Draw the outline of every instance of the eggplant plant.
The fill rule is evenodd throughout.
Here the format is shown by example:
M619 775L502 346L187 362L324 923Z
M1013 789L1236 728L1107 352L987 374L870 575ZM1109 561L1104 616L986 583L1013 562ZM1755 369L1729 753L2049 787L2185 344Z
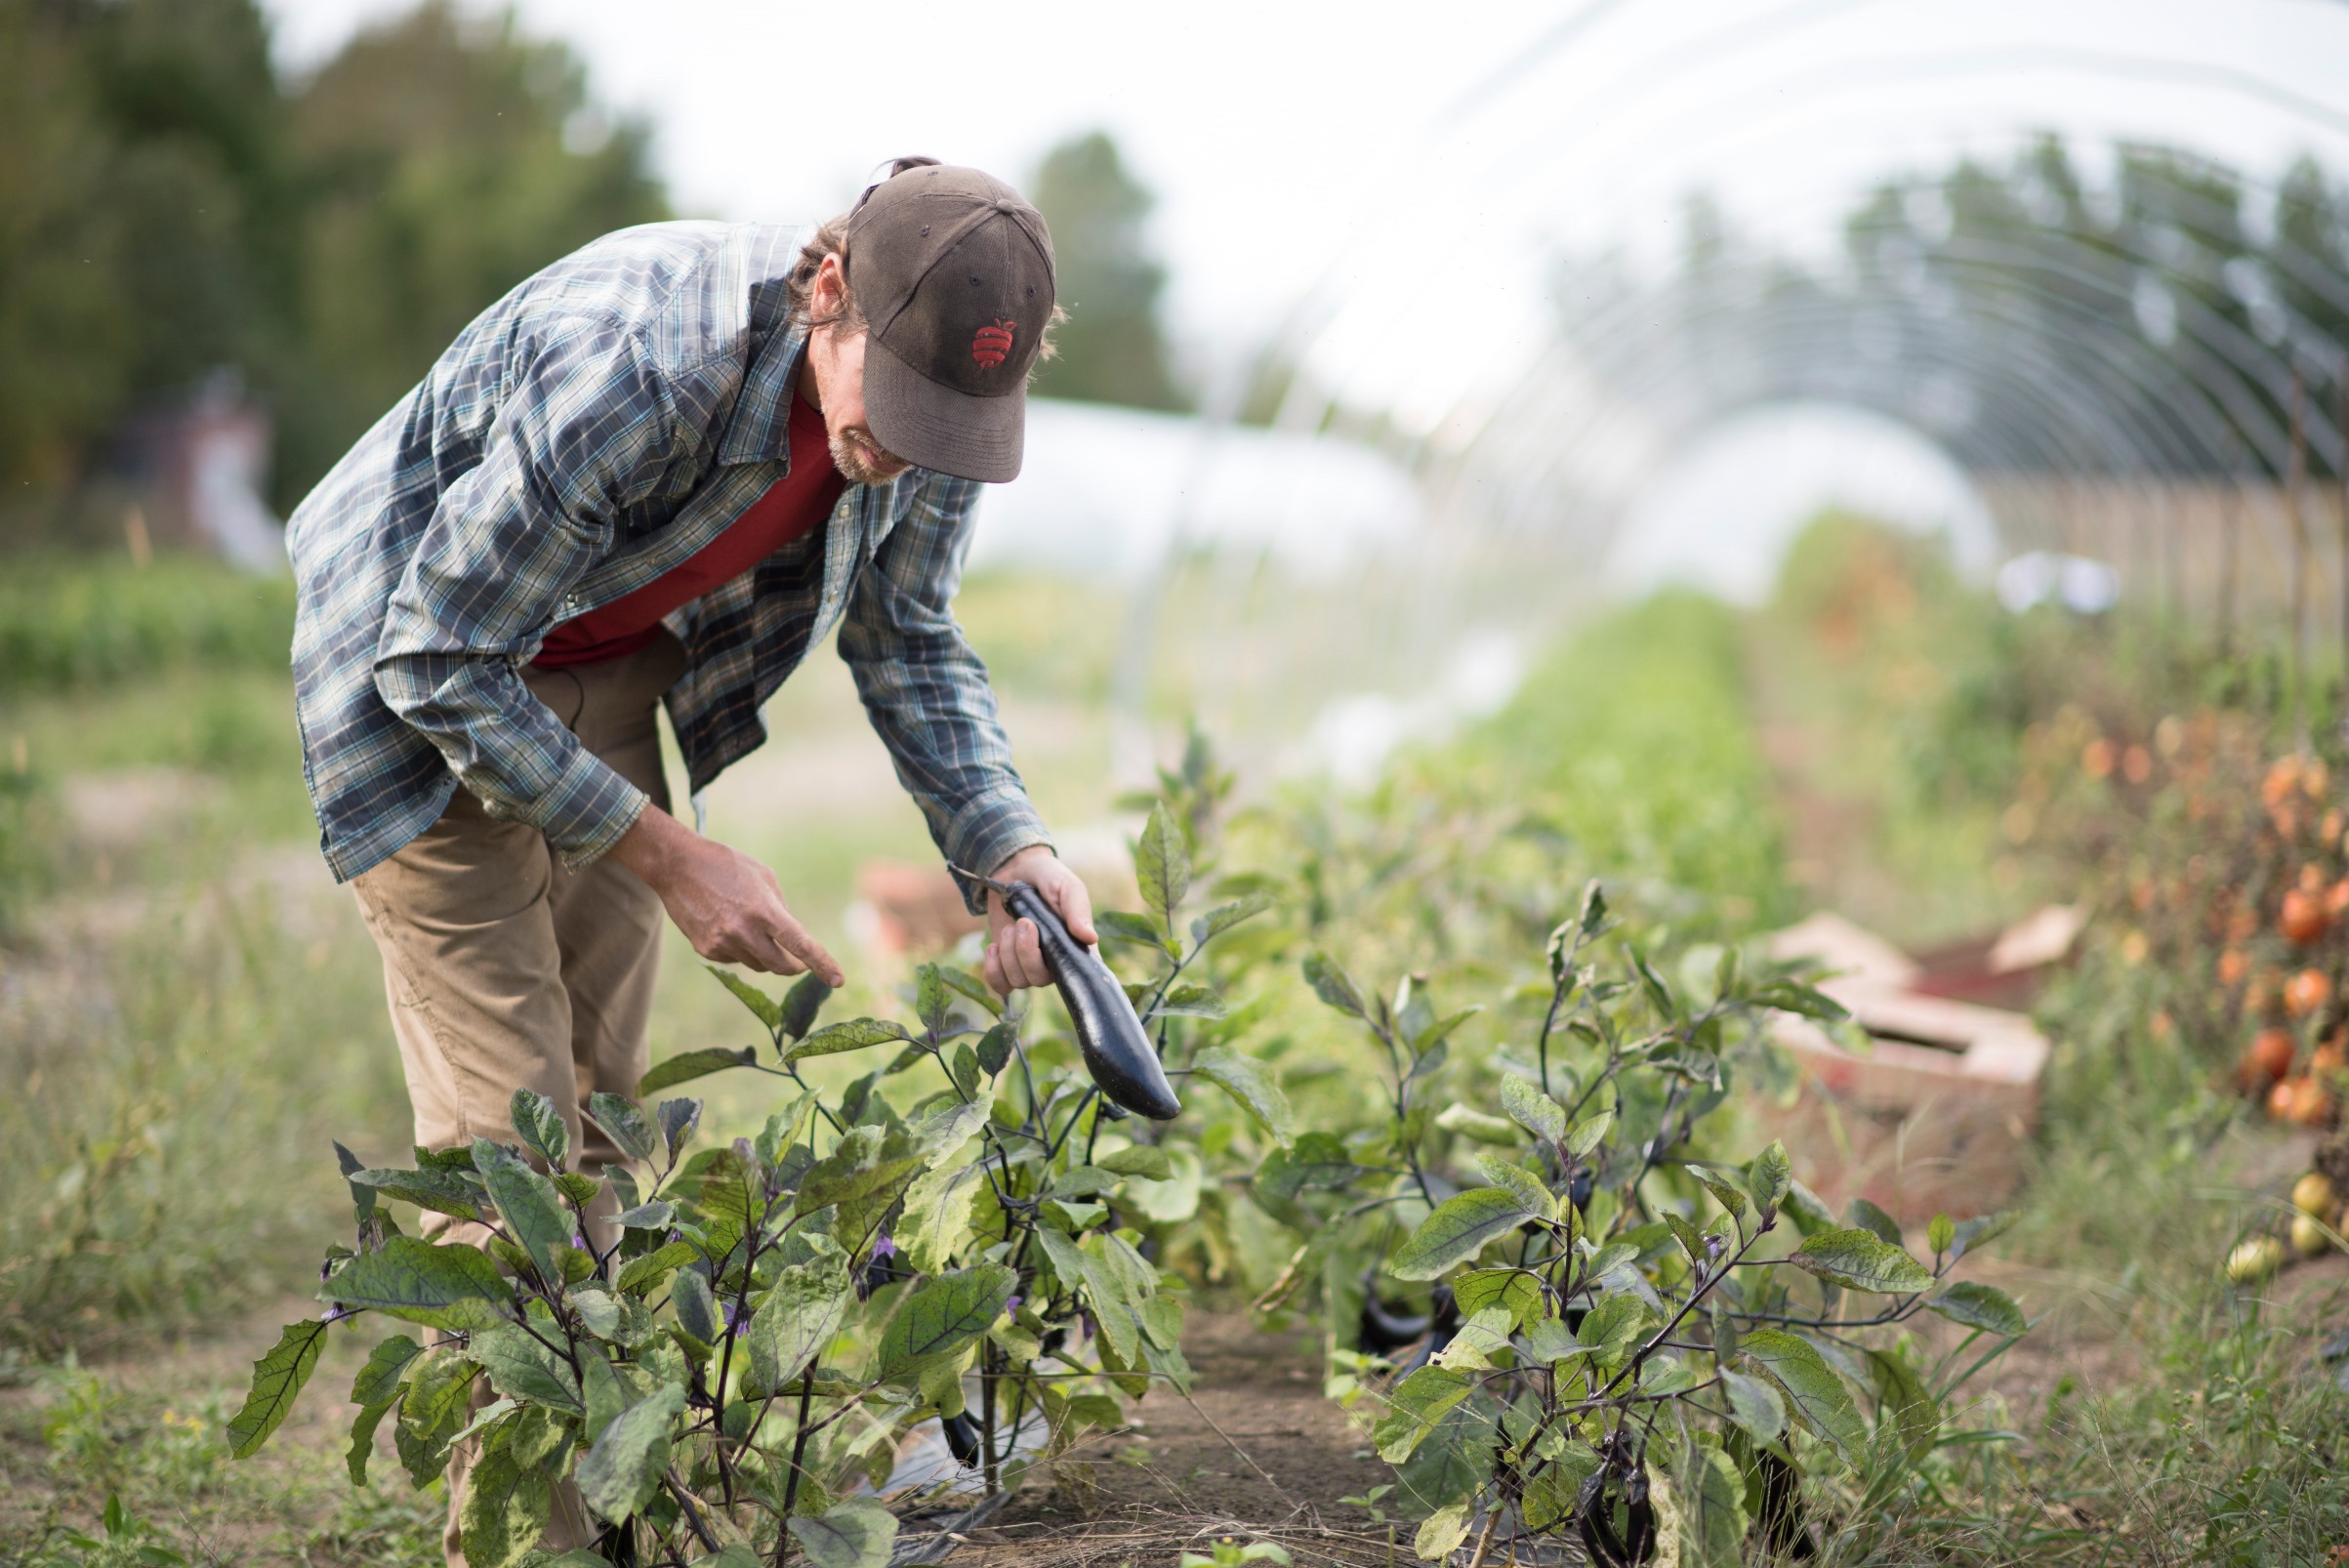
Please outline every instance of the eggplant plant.
M1998 1288L1949 1278L1954 1267L2002 1227L1999 1218L1934 1218L1924 1233L1930 1262L1908 1251L1896 1222L1863 1199L1840 1223L1795 1179L1782 1143L1736 1164L1707 1157L1698 1126L1729 1096L1734 1063L1759 1049L1772 1012L1839 1020L1843 1010L1787 967L1748 969L1734 947L1675 986L1634 946L1604 967L1593 952L1616 929L1595 882L1548 940L1546 979L1526 1000L1525 1034L1473 1064L1451 1053L1474 1008L1440 1015L1422 985L1406 977L1389 1000L1369 997L1326 956L1308 957L1303 974L1321 1000L1368 1033L1385 1069L1386 1123L1346 1135L1311 1132L1266 1162L1253 1182L1259 1205L1304 1237L1269 1304L1309 1277L1349 1281L1367 1257L1357 1350L1338 1354L1339 1395L1372 1420L1372 1441L1395 1477L1372 1499L1418 1518L1422 1557L1541 1554L1546 1537L1606 1568L1669 1557L1681 1565L1741 1564L1750 1548L1809 1556L1820 1521L1804 1516L1804 1475L1848 1471L1867 1514L1912 1484L1939 1448L1977 1440L1946 1423L1952 1391L2026 1331L2024 1313ZM1887 1330L1933 1312L1964 1331L1937 1359ZM1491 1084L1487 1109L1461 1091L1462 1079ZM1428 1292L1426 1310L1381 1295Z
M1260 894L1211 907L1180 928L1193 878L1186 829L1160 805L1139 838L1135 878L1150 913L1104 913L1099 922L1151 970L1051 1032L953 965L923 965L909 990L910 1023L864 1017L819 1024L829 991L810 975L778 997L714 970L764 1030L762 1045L683 1052L654 1064L633 1098L598 1093L583 1108L631 1163L582 1171L553 1102L525 1089L512 1099L514 1138L417 1153L413 1168L372 1169L341 1151L358 1235L327 1256L318 1292L327 1311L285 1328L227 1430L236 1455L253 1454L284 1421L335 1326L390 1319L430 1331L383 1337L353 1383L350 1474L361 1484L388 1419L400 1463L418 1488L442 1475L459 1441L478 1444L460 1521L474 1568L511 1568L539 1546L558 1482L574 1483L602 1531L581 1561L682 1564L721 1554L732 1568L804 1557L811 1568L881 1568L898 1531L889 1480L909 1432L935 1420L968 1488L997 1494L1090 1429L1123 1426L1126 1401L1191 1379L1178 1345L1188 1288L1151 1260L1152 1233L1186 1173L1194 1210L1203 1156L1166 1125L1132 1116L1103 1092L1148 1082L1174 1098L1159 1058L1176 1049L1182 1080L1220 1085L1254 1117L1286 1118L1277 1088L1237 1051L1186 1043L1177 1019L1221 1019L1225 1005L1200 977L1206 947L1270 906ZM703 1139L704 1100L663 1093L721 1070L772 1076L784 1099L753 1136ZM819 1093L804 1072L813 1058L874 1050L890 1057L836 1093ZM1150 1053L1106 1087L1092 1078L1101 1051ZM400 1203L431 1214L454 1234L409 1234L393 1217ZM1105 1045L1087 1030L1120 1009L1122 1033Z

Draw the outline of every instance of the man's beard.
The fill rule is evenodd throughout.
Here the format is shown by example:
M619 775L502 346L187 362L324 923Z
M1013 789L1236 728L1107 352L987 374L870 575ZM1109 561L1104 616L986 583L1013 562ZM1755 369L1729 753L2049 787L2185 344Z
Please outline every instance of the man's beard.
M898 460L841 432L830 433L828 442L832 461L836 469L851 483L865 485L888 482L904 470L904 465Z

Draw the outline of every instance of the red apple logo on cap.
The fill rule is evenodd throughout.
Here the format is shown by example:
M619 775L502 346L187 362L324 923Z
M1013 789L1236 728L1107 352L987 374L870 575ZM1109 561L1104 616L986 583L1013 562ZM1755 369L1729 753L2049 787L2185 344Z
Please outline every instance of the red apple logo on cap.
M982 368L993 368L1004 362L1011 349L1016 322L997 318L992 324L980 327L973 336L970 355Z

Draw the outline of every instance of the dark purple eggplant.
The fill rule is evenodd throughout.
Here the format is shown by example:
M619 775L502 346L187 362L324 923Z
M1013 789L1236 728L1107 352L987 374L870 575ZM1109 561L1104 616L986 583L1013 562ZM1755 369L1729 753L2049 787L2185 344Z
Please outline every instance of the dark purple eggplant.
M941 1419L942 1432L948 1447L959 1465L969 1469L977 1465L981 1456L981 1444L978 1430L966 1414Z
M1397 1383L1421 1367L1428 1364L1447 1347L1458 1332L1463 1322L1456 1299L1449 1286L1439 1283L1431 1291L1429 1325L1425 1338L1412 1357L1396 1373L1393 1381Z
M1077 942L1032 884L974 878L1002 895L1008 913L1036 925L1043 958L1074 1025L1086 1066L1095 1085L1110 1101L1143 1117L1164 1122L1179 1115L1182 1108L1131 1001L1095 949Z
M1431 1325L1431 1315L1416 1315L1389 1307L1379 1299L1376 1288L1376 1268L1364 1275L1363 1298L1358 1326L1357 1348L1364 1353L1382 1355L1412 1344L1427 1333Z

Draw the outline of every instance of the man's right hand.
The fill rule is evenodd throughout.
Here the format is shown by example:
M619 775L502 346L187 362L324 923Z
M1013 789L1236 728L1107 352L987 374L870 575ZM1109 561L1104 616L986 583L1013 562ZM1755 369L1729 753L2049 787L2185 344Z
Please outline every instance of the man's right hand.
M704 959L772 973L794 974L810 970L836 989L845 981L840 966L788 910L772 871L732 847L698 835L649 803L637 821L609 853L645 882L660 897L671 918Z

